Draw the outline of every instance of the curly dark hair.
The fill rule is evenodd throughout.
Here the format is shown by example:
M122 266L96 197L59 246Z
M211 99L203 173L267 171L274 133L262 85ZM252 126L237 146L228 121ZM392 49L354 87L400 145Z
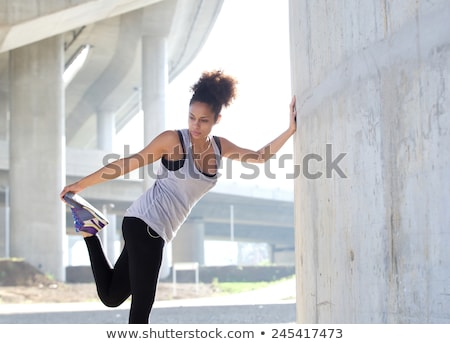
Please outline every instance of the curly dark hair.
M203 72L201 78L190 88L193 93L190 103L191 104L196 101L202 102L210 105L215 115L215 121L218 118L223 106L228 107L236 96L237 92L236 88L237 80L230 76L225 74L220 69L208 72Z

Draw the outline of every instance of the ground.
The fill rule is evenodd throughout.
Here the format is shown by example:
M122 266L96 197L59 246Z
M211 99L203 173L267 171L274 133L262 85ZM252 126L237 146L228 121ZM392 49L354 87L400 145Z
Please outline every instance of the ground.
M98 301L96 290L94 284L76 284L53 283L46 285L41 284L34 286L16 286L0 287L0 304L25 303L49 303L72 302L83 302ZM165 300L211 296L217 293L211 285L200 284L198 293L197 294L195 285L191 284L177 284L176 296L173 296L173 291L172 284L168 283L163 283L159 285L157 293L157 300Z
M72 302L83 302L98 301L95 284L91 283L77 284L71 284L58 282L46 276L22 260L3 260L0 260L0 304L25 303L49 303ZM200 297L213 296L220 292L213 285L207 284L199 284L197 293L195 284L177 284L176 289L176 296L174 296L172 283L160 283L156 295L157 300L165 300Z

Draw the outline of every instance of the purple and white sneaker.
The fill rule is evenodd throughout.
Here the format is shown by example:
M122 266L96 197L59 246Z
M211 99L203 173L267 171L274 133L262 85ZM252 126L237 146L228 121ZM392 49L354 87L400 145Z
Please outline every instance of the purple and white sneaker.
M76 232L82 231L94 235L109 223L105 216L101 212L88 202L82 197L78 195L71 192L69 192L64 195L64 199L71 209L73 219Z

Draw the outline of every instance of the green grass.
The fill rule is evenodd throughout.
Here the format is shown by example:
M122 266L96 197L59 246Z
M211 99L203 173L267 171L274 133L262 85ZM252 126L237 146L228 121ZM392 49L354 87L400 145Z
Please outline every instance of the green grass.
M290 279L295 277L286 278L270 282L222 282L216 281L218 280L213 281L214 286L223 294L232 294L245 292L252 291L267 287Z
M217 288L218 289L224 294L231 294L245 292L255 290L269 286L271 284L268 282L224 282L220 283L220 282L216 284Z

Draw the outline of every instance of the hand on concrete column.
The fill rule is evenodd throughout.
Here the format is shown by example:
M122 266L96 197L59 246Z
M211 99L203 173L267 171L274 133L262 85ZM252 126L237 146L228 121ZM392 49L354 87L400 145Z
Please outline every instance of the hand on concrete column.
M290 119L289 130L292 134L296 131L297 127L297 120L296 101L296 96L294 95L290 104Z

